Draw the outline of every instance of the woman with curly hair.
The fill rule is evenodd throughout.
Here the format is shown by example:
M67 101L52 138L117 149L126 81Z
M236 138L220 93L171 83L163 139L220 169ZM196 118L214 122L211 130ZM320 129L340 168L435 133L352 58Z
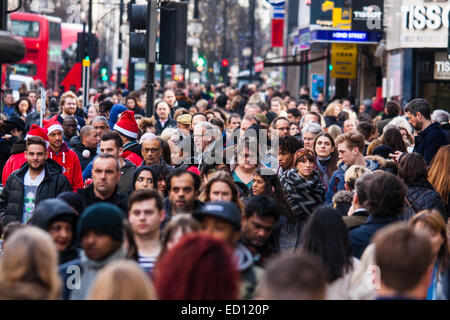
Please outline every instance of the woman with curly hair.
M304 226L309 217L317 206L321 205L325 200L325 187L321 180L320 175L316 167L316 157L313 151L306 148L297 151L295 155L295 167L283 173L279 179L284 188L288 201L291 206L295 220L295 229L293 233L289 232L289 241L284 242L282 250L289 248L298 248L300 244L300 236Z

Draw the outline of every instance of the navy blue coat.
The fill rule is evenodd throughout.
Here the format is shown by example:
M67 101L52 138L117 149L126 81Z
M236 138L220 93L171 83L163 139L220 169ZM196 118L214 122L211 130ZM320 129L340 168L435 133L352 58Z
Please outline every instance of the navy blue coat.
M396 216L382 217L375 217L369 214L367 221L362 225L349 231L353 256L360 259L363 253L366 248L370 243L373 236L378 230L393 222L399 221L399 218Z
M445 134L439 126L439 123L433 123L426 128L426 129L419 133L419 135L415 137L415 146L413 151L418 153L422 155L425 159L428 165L441 146L446 145L447 141Z

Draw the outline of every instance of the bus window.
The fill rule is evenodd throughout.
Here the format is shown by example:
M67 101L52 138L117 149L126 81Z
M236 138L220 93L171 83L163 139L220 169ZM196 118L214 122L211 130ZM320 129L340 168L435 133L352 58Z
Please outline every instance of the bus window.
M40 29L39 22L35 21L12 20L11 23L11 30L13 35L22 37L33 38L38 38Z
M13 64L8 67L10 71L11 74L23 75L30 76L36 76L37 72L37 66L34 64Z
M50 41L55 41L60 42L61 40L61 29L60 24L52 22L50 22L49 25L49 35Z

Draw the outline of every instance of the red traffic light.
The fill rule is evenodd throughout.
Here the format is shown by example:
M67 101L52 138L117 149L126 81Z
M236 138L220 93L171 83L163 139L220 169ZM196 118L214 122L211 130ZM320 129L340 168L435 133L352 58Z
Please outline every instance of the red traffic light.
M228 59L223 59L222 62L222 66L224 67L228 67L229 63Z

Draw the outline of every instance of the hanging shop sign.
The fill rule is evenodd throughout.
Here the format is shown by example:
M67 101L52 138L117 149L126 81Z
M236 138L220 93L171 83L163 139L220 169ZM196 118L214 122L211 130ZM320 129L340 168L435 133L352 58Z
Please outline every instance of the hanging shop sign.
M384 0L359 0L357 1L352 1L352 16L351 29L355 31L382 31L383 27L383 18Z
M332 66L331 75L334 78L347 79L352 79L356 78L357 60L357 44L351 44L333 43L331 50L331 64Z

